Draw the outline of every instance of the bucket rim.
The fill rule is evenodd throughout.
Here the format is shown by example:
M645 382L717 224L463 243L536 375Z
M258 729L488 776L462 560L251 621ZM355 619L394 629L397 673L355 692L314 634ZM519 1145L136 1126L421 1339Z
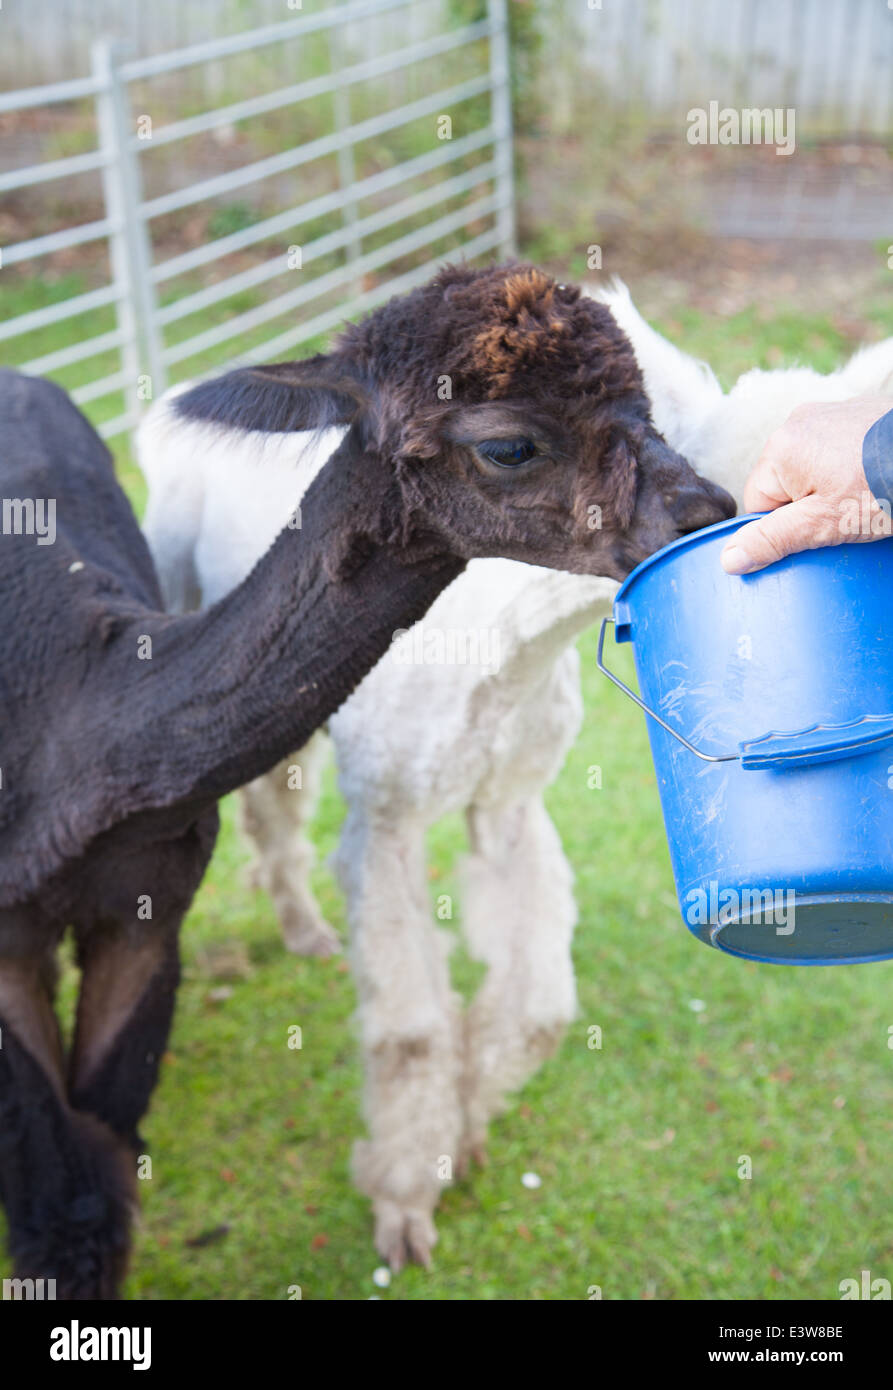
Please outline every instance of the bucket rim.
M731 532L750 522L768 514L765 511L740 515L726 519L683 536L654 552L636 566L622 582L614 598L615 605L627 598L629 589L645 570L661 562L673 553L724 532Z

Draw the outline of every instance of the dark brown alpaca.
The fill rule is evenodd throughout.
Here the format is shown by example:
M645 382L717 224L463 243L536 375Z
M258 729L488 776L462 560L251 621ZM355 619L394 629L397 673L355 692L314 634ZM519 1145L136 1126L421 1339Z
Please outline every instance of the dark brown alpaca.
M150 558L102 442L58 387L0 372L1 487L4 497L55 499L56 543L40 547L30 535L0 536L0 571L5 601L0 643L0 1182L18 1275L57 1280L58 1297L113 1297L125 1267L138 1125L149 1102L171 1021L178 978L178 930L214 847L217 798L274 766L332 713L386 649L395 630L412 625L471 556L500 554L582 572L621 576L650 551L684 532L732 513L730 498L696 477L653 431L633 353L606 310L529 268L455 269L347 331L330 357L226 374L179 398L184 414L252 429L285 430L341 422L351 428L305 496L301 527L286 528L246 581L225 600L201 615L165 616ZM73 928L82 978L74 1044L66 1060L52 1006L55 949L67 926ZM438 378L450 377L451 400L438 399Z

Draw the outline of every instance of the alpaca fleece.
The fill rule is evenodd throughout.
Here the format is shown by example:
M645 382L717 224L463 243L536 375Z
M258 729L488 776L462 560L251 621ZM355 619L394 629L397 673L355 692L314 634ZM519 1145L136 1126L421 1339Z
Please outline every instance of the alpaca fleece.
M467 373L464 400L423 419L434 390L411 402L402 397L408 376L425 362L432 386L439 366L426 339L431 321L447 321L449 274L401 304L390 303L347 335L354 347L305 362L231 372L178 398L183 417L252 428L270 418L293 429L336 432L336 445L293 514L298 488L268 550L237 587L204 613L166 616L149 556L100 438L57 386L0 372L0 476L5 497L55 503L56 542L43 546L27 533L0 536L0 574L8 600L0 635L0 1185L18 1277L55 1279L59 1298L113 1297L126 1264L140 1119L148 1105L171 1023L179 974L178 932L214 846L218 797L270 769L335 711L387 648L395 630L415 623L473 555L503 553L587 573L622 573L657 545L728 510L729 498L697 477L654 430L640 382L574 416L546 391L536 413ZM547 278L518 288L514 269L456 274L466 293L477 282L495 315L574 321L581 332L609 322L599 306L565 305ZM56 946L67 927L73 931L81 977L74 1038L67 1057L53 1009ZM499 469L474 443L522 423L538 440L529 468ZM614 355L629 356L622 333L613 328L589 374L593 383L617 376ZM577 369L573 333L557 325L547 330L572 371ZM364 355L385 324L390 366ZM591 533L585 521L593 498L610 523Z
M611 610L613 581L554 572L506 560L476 560L438 597L420 627L441 632L494 629L500 636L500 667L403 665L387 654L328 723L348 811L334 863L347 900L365 1082L364 1109L370 1135L355 1150L354 1179L373 1204L376 1248L396 1269L409 1258L428 1264L436 1237L433 1214L444 1187L441 1156L451 1155L455 1173L484 1152L490 1119L559 1042L577 1007L571 944L576 917L571 870L542 799L580 728L582 705L576 636ZM711 370L664 340L639 316L624 285L601 293L635 350L659 429L709 477L738 494L767 437L800 401L841 399L864 392L893 393L893 339L865 349L828 377L805 368L745 373L726 396ZM162 401L147 422L140 443L140 460L153 482L148 529L163 579L190 601L177 575L189 556L194 593L215 600L246 573L287 510L294 445L290 437L232 436L191 476L195 489L189 520L171 548L162 499L203 445ZM305 748L242 792L243 823L256 848L256 882L270 893L290 950L327 955L341 944L314 901L308 877L314 854L308 836L327 747L319 733ZM426 832L441 816L459 811L466 815L471 846L461 876L461 924L467 947L487 967L483 981L467 1009L450 989L446 936L434 924L427 875ZM304 487L335 443L306 437L296 469ZM277 497L251 497L260 448ZM301 794L288 790L288 765L298 762L304 778ZM500 339L501 326L478 336Z

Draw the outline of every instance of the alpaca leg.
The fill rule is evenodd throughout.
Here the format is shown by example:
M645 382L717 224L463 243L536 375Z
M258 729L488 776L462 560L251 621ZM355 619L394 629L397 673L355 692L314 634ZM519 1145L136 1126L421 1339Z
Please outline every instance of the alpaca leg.
M281 925L286 948L299 955L328 956L341 950L340 938L322 916L308 882L316 854L306 831L316 806L327 749L327 736L320 731L292 758L243 788L240 797L242 827L254 844L257 856L253 868L254 883L271 896ZM293 785L298 779L293 769L300 768L300 788Z
M148 1106L170 1031L180 975L178 938L180 918L176 915L164 923L95 924L77 929L78 961L82 974L75 1031L69 1063L68 1088L71 1105L103 1122L136 1154L143 1147L137 1127Z
M446 938L433 925L425 871L424 828L421 824L373 824L353 810L348 817L337 856L338 872L347 897L351 932L351 950L359 999L359 1019L365 1076L364 1109L371 1138L356 1144L353 1166L355 1182L373 1202L376 1247L396 1271L409 1259L428 1266L436 1235L432 1216L445 1181L453 1176L460 1139L458 1002L450 988Z
M92 1117L75 1113L66 1099L60 1038L51 1000L53 971L49 950L37 956L0 955L0 1194L7 1213L10 1249L18 1278L54 1280L56 1298L113 1298L127 1261L133 1166L118 1139ZM32 924L24 922L13 936L0 929L0 941L32 933Z
M576 1011L576 991L570 947L576 915L571 873L556 830L540 798L536 797L506 806L471 809L469 816L472 850L464 869L463 922L471 954L488 965L488 972L465 1017L463 1096L465 1115L464 1157L483 1158L488 1120L502 1109L508 1093L517 1089L555 1048Z

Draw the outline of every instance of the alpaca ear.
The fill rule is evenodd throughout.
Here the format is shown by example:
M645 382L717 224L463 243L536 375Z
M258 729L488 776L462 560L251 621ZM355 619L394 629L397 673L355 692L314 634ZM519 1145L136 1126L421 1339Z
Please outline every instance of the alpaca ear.
M347 372L343 363L336 357L321 355L300 361L236 369L205 381L176 397L171 404L175 413L188 420L206 421L241 430L274 433L309 430L354 422L365 402L365 393L360 383Z

